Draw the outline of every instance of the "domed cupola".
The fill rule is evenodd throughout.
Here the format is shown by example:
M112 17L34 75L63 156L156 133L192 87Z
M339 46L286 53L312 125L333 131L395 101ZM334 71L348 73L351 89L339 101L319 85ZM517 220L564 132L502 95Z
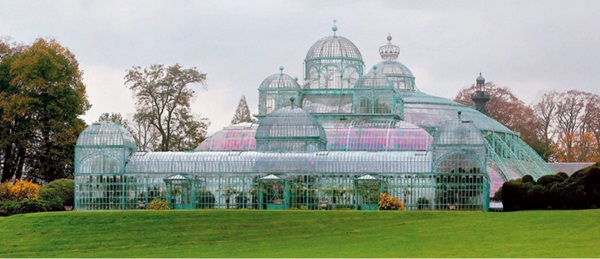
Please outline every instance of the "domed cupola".
M96 122L89 126L81 132L77 140L75 148L75 167L74 171L75 175L84 174L115 173L123 173L127 162L129 158L137 149L137 145L132 135L123 127L119 124L107 121Z
M293 78L287 74L283 73L284 67L280 65L279 69L281 73L274 74L266 78L261 84L259 89L299 89L301 88L296 79Z
M292 105L277 110L271 113L260 121L255 135L256 141L256 150L262 152L299 152L297 153L324 151L327 143L326 134L321 124L313 117L302 109L294 105L295 98L291 98Z
M337 35L337 27L334 19L334 26L332 27L333 35L325 37L317 41L310 48L305 59L305 77L306 83L305 88L316 89L330 89L351 88L359 77L362 76L364 63L360 51L351 41L344 37Z
M102 146L112 146L110 147L119 146L128 149L132 153L137 150L137 145L131 133L119 124L108 121L103 121L101 122L96 122L89 126L81 132L76 142L76 146L93 146L97 147Z
M386 45L379 47L379 52L383 61L382 61L376 65L379 69L380 73L386 75L393 83L395 88L399 90L415 90L414 77L411 71L404 65L397 60L400 52L400 47L392 44L391 42L392 38L389 34L387 38L388 42Z
M358 80L354 87L354 100L355 114L359 114L363 115L370 114L392 114L396 112L396 106L397 100L394 93L394 88L388 77L380 73L378 68L375 65L368 74Z
M297 78L293 78L287 74L283 73L284 67L280 65L280 72L267 77L261 84L259 88L259 115L265 115L275 110L285 106L291 97L298 98L301 90L301 88L297 81Z
M372 70L366 75L360 78L357 82L354 87L356 89L366 89L387 88L393 88L392 84L388 78L378 70L377 66L373 66Z

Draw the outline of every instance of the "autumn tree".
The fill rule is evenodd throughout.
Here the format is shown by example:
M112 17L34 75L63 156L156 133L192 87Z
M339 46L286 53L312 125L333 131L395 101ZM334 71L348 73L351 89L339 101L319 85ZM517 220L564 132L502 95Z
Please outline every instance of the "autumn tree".
M2 137L0 143L0 152L2 171L1 182L14 178L19 179L25 176L32 179L49 182L58 178L73 177L73 164L74 148L78 135L86 125L78 116L84 114L90 107L78 63L74 55L67 49L54 40L37 39L30 46L21 46L0 40L0 133Z
M600 160L599 147L600 143L598 143L596 136L598 130L597 126L598 114L598 102L600 98L596 95L576 90L571 90L559 95L556 102L556 115L555 113L556 123L555 127L557 138L557 160L561 162L592 162Z
M189 85L198 84L205 87L206 74L200 73L194 68L185 69L179 64L168 66L157 64L143 69L137 65L129 70L125 76L126 86L133 91L137 100L135 117L140 122L145 123L154 130L158 131L158 144L154 151L172 151L192 149L204 140L209 123L208 119L199 117L191 112L191 103L195 92Z
M231 122L231 124L236 124L244 122L249 122L253 121L253 119L251 113L249 109L246 100L246 96L242 95L237 108L235 112L234 116Z
M485 87L485 92L491 96L490 100L487 104L487 115L501 123L511 130L520 133L521 138L529 145L533 147L538 146L539 138L538 140L537 130L539 122L533 115L533 110L513 94L511 90L507 87L498 87L492 82L486 82ZM473 85L460 91L455 98L454 101L465 105L474 107L475 105L471 98L477 89L477 87L474 83Z

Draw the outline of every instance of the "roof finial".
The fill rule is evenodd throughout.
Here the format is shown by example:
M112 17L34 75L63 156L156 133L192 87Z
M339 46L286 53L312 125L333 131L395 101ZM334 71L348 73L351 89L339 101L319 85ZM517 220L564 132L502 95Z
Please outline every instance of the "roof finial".
M283 74L284 67L282 66L279 67L280 73L281 74Z
M392 38L391 33L388 33L387 39L388 41L388 45L392 44L391 43Z
M293 96L290 97L291 107L293 110L294 106L295 97Z
M335 19L333 20L334 26L333 24L332 31L334 32L334 36L336 36L336 32L338 28L337 28L336 24L337 20Z

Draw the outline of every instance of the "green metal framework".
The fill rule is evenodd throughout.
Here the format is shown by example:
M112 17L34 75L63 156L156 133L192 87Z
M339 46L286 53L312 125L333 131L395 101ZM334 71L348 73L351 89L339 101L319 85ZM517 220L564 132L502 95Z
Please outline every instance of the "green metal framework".
M333 27L334 34L317 41L308 51L305 61L305 81L302 88L294 78L281 72L264 79L259 88L259 123L247 122L230 126L210 136L192 152L136 152L137 146L130 133L119 125L109 122L94 123L84 130L78 138L75 154L75 210L115 209L140 209L154 199L164 199L175 209L215 208L220 209L244 208L249 209L374 209L381 193L385 192L402 200L407 209L435 209L488 210L490 197L504 181L528 174L536 178L553 172L543 160L513 132L497 122L472 108L417 90L411 70L396 60L401 49L390 42L378 49L383 60L364 77L362 56L354 44L346 38L336 35L337 27Z

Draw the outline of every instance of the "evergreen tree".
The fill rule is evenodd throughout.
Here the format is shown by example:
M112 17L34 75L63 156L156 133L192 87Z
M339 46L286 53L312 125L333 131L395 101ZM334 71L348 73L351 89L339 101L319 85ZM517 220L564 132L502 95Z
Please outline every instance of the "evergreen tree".
M254 121L250 111L247 104L246 99L244 95L242 95L237 108L235 112L234 116L231 122L231 124L236 124L244 122L249 122Z

